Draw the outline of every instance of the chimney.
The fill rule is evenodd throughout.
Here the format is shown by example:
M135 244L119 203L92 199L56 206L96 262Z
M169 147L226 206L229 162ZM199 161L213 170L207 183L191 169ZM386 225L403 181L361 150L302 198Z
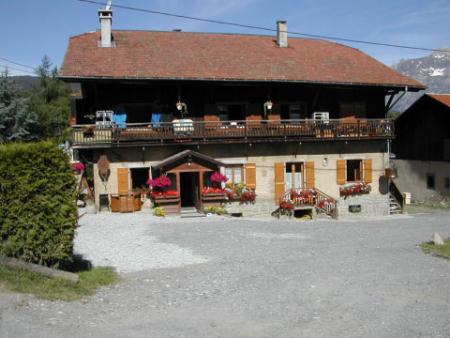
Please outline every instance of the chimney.
M103 9L98 10L99 22L100 20L101 28L101 36L100 47L113 47L112 34L112 17L111 0L108 0L106 7Z
M285 21L277 21L277 42L278 46L283 48L288 47L288 39L287 26L287 22Z

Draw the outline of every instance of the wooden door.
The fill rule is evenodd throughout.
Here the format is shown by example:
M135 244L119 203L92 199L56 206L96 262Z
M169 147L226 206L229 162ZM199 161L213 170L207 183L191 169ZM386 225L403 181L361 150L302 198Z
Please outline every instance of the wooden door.
M121 195L128 195L129 193L129 169L127 168L119 168L117 169L118 181L118 194Z

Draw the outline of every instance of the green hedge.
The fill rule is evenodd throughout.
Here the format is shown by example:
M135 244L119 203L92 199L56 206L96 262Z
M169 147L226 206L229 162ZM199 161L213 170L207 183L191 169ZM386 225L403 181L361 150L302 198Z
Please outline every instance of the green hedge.
M77 219L75 180L67 155L53 143L46 142L21 144L8 144L0 146L0 254L19 258L32 262L47 265L57 265L63 261L70 261L72 257L74 235Z

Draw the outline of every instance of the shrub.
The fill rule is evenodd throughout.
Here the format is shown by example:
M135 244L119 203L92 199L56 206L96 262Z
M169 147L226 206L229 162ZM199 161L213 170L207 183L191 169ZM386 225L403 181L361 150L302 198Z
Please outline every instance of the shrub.
M0 145L0 254L18 258L35 263L55 266L64 261L70 261L72 257L74 233L77 221L75 178L67 155L53 143L47 142L18 144Z
M227 214L227 210L222 206L208 206L204 208L204 212L208 214L208 213L220 215L224 215Z
M155 216L161 217L165 217L166 216L166 212L164 208L162 207L155 207L153 212Z

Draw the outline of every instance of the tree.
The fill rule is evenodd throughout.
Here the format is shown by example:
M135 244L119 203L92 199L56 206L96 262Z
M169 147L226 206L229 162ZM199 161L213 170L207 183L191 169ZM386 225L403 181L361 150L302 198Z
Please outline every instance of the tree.
M40 85L35 87L31 90L29 103L28 106L30 111L34 111L37 115L41 128L41 139L50 139L58 143L60 143L68 139L68 133L70 113L70 91L68 86L58 79L58 71L56 67L52 67L52 63L48 57L44 56L41 65L35 70L40 79Z
M14 141L32 141L38 139L39 135L39 125L36 114L30 112L27 108L27 100L19 96L17 87L14 81L10 78L7 70L0 75L0 143L4 143Z

